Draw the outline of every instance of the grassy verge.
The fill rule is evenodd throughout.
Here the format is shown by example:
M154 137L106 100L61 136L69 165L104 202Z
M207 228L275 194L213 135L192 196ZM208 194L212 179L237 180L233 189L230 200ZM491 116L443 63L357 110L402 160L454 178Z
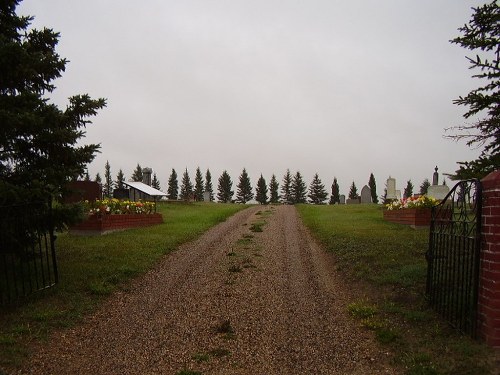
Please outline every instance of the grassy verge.
M240 205L198 203L200 204L160 204L157 210L163 214L164 224L146 228L134 229L108 234L103 236L85 237L72 236L65 233L59 235L56 241L60 282L56 287L28 298L16 305L0 308L0 368L4 367L15 368L28 356L30 343L43 340L55 329L74 325L95 308L103 298L118 289L126 289L128 280L150 269L160 257L176 249L180 244L195 238L212 226L220 222L246 206Z
M489 349L482 345L456 333L431 310L427 306L425 299L426 263L424 255L428 245L428 230L414 230L406 226L389 223L383 220L381 207L374 205L338 206L323 206L299 205L298 210L305 223L328 250L335 254L338 268L350 283L357 286L353 302L348 307L350 314L354 317L367 329L372 330L378 341L388 346L395 355L395 363L404 368L407 374L491 374L492 366L489 360L493 356Z

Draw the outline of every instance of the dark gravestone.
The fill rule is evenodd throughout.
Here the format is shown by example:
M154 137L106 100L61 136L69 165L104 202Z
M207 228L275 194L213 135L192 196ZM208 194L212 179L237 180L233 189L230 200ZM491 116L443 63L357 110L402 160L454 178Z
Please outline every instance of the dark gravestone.
M126 199L126 200L130 199L130 197L129 193L130 193L129 189L125 188L118 188L113 190L113 198L120 199Z
M101 198L101 187L97 182L93 181L74 181L67 184L67 189L68 193L64 195L63 200L64 203L74 203L83 201L87 200L92 202Z

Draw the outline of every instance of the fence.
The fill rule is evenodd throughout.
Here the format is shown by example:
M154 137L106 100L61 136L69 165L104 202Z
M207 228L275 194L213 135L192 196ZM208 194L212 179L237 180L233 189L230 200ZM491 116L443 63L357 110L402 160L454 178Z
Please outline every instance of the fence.
M58 280L56 257L54 244L55 238L52 223L51 203L43 202L34 202L25 204L0 207L0 304L5 304L13 301L21 297L52 286L56 284Z
M433 208L429 242L429 249L426 255L428 263L427 288L427 294L430 304L455 327L461 331L474 337L477 335L477 311L481 241L481 183L477 180L460 181L439 205Z

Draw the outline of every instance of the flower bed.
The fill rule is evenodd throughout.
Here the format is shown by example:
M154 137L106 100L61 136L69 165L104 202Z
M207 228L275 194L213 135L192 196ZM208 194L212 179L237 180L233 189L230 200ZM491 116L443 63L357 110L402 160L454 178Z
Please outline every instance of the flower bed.
M70 233L81 235L96 235L138 227L144 227L163 223L163 218L161 214L155 212L155 204L151 202L142 202L122 201L115 199L106 199L93 202L84 201L88 215L87 219L80 223L70 227Z
M425 196L421 196L417 198L412 197L394 201L387 205L383 213L384 220L400 224L409 225L414 228L429 226L431 221L431 211L433 206L437 205L439 201L433 198Z

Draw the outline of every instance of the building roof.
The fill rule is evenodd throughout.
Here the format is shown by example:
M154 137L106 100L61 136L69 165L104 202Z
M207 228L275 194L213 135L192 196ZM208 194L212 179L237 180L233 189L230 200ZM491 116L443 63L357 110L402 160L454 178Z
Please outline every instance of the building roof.
M168 195L166 194L161 191L141 182L134 182L130 181L128 182L124 182L124 184L130 187L138 190L142 192L151 196L164 196Z

